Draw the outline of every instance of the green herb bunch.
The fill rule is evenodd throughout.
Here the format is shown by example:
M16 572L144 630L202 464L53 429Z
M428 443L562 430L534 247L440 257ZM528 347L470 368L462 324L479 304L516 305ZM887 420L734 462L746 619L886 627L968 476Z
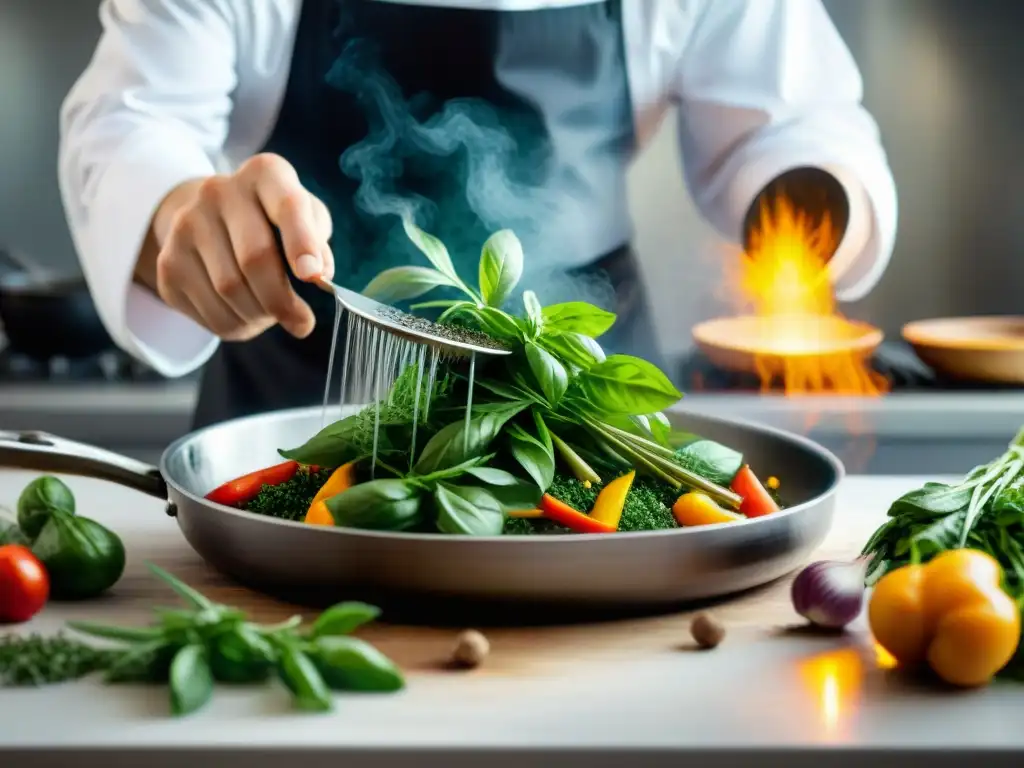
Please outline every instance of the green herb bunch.
M478 372L469 422L461 411L437 409L435 415L451 413L451 422L420 432L429 437L418 455L403 463L410 471L392 469L387 454L408 451L409 440L394 441L387 431L396 426L408 429L413 414L400 413L393 424L380 403L382 431L378 440L379 468L395 476L360 484L326 501L338 525L408 531L433 525L442 532L481 535L501 535L510 504L534 506L552 484L558 461L576 478L599 486L605 474L633 469L677 492L697 488L727 506L738 507L741 499L727 487L743 459L731 449L713 443L719 459L683 458L676 451L697 438L675 433L662 411L682 397L662 371L646 360L627 355L605 355L598 339L614 325L616 315L585 302L569 302L543 307L532 290L522 292L523 313L517 316L503 309L523 274L523 251L519 239L509 230L498 231L483 244L477 288L470 287L457 273L444 243L404 219L406 234L432 265L386 269L366 286L364 294L382 302L410 301L442 286L459 290L465 298L414 304L413 308L443 308L440 322L454 322L481 331L515 351L509 357ZM362 417L349 417L327 427L302 446L280 453L307 465L337 466L353 458ZM713 468L723 454L732 474ZM376 404L363 413L376 415Z
M871 536L862 553L873 556L867 578L868 585L874 584L888 572L909 564L923 564L945 551L963 548L977 549L994 557L1003 566L1005 590L1024 608L1024 429L1009 444L1006 452L992 462L974 468L960 482L953 484L929 483L900 497L890 507L887 521ZM1024 678L1024 648L1005 673Z
M71 640L32 638L11 639L0 645L0 673L7 684L38 684L73 679L101 670L107 683L145 682L169 685L171 713L184 716L200 709L211 699L215 683L249 684L264 683L276 675L290 692L298 709L325 712L333 707L331 691L397 691L404 686L403 676L395 664L368 643L348 635L380 614L378 608L358 602L340 603L322 613L308 631L300 631L301 618L297 616L277 625L266 626L248 622L245 612L212 601L162 569L150 564L149 569L184 600L186 608L156 608L156 620L147 627L127 627L73 621L67 625L78 633L114 642L120 647L101 651Z

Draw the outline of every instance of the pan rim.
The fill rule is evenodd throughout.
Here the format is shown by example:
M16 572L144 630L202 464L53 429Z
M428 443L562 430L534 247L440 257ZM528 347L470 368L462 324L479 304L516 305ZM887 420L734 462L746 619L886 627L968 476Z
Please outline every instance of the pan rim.
M725 342L715 332L720 328L760 319L755 315L738 315L713 318L697 324L692 328L692 336L698 344L723 352L730 352L769 358L789 359L820 358L835 355L857 353L869 354L880 345L885 336L881 329L867 322L840 317L836 318L861 332L856 336L816 350L804 350L789 352L780 350L764 349L742 341Z
M931 327L949 323L958 323L968 326L977 326L992 323L1016 322L1024 329L1024 315L977 315L958 317L953 316L912 321L902 327L901 334L905 341L916 347L963 352L1008 353L1014 354L1024 351L1024 337L1017 339L1007 337L1000 340L989 338L955 338L931 335Z
M768 425L760 424L748 419L728 418L689 410L678 404L667 409L669 413L690 414L699 418L755 431L789 442L820 458L832 471L831 482L826 490L812 498L774 514L736 522L649 531L540 536L467 536L450 534L389 531L307 525L300 521L289 521L248 512L212 502L184 488L169 470L171 459L188 444L215 430L231 425L260 420L278 420L314 416L321 412L320 406L283 409L238 418L208 426L180 437L165 448L159 461L159 470L170 489L207 511L220 513L252 522L300 529L308 533L362 538L369 541L420 542L432 541L451 546L466 546L504 542L509 546L537 545L544 546L566 545L571 542L591 543L596 541L643 540L662 537L710 535L723 530L749 530L753 525L769 526L805 512L814 505L835 495L846 476L846 470L840 459L831 451L807 437Z

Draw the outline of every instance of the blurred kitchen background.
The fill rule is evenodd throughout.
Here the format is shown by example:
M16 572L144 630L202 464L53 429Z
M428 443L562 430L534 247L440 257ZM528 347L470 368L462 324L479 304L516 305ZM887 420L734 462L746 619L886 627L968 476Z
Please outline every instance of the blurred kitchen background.
M1015 184L1024 174L1024 48L1018 40L1024 24L1024 2L1009 0L827 0L828 9L863 70L867 105L878 120L897 180L900 202L900 227L895 256L879 287L865 300L843 310L877 325L894 341L906 321L939 316L1020 312L1024 278L1024 221ZM99 34L96 0L1 0L0 17L0 246L25 254L44 267L60 272L77 271L77 261L65 223L56 180L57 112L64 95L89 58ZM809 410L820 410L816 436L846 452L857 442L869 471L965 471L975 456L987 461L1024 419L1024 396L940 387L919 394L926 399L894 398L865 405L775 403L748 393L692 393L693 405L803 428ZM152 460L167 441L187 430L195 381L160 382L132 367L112 361L85 367L59 363L33 371L0 357L0 429L46 428ZM683 376L691 350L691 326L724 310L714 296L723 275L709 254L708 233L688 200L679 169L672 115L631 173L631 196L639 248L655 308L661 345L673 360L673 375ZM936 436L958 440L956 455L932 456ZM905 388L925 391L929 385L917 380Z

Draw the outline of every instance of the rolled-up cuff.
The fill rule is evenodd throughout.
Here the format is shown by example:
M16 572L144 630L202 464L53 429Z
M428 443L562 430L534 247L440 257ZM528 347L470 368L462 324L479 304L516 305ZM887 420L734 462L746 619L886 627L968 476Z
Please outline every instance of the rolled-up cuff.
M894 182L883 156L875 152L842 151L844 141L837 137L834 143L841 151L824 146L821 138L777 134L757 142L734 161L737 171L718 209L720 214L714 224L728 236L735 237L740 233L748 211L765 188L782 175L797 168L814 167L829 173L843 186L849 205L849 218L843 237L829 265L838 300L846 302L861 299L876 285L888 265L894 245L897 220L897 201Z
M154 213L169 192L185 181L215 173L213 163L202 150L158 132L147 132L128 140L97 181L97 193L89 209L88 236L83 267L100 316L114 340L122 349L167 377L178 377L190 373L205 363L217 348L218 338L189 318L166 306L156 297L133 282L136 261Z

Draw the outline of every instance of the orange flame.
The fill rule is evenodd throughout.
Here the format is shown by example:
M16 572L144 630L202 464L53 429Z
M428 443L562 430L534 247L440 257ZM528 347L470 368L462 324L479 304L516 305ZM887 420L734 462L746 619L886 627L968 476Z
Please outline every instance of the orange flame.
M875 346L867 340L875 329L846 319L838 311L828 270L828 262L839 241L839 236L828 214L817 223L780 195L773 205L762 203L757 225L751 235L749 249L740 255L738 273L731 282L737 289L734 294L745 310L760 320L763 342L754 359L763 390L770 390L778 379L786 395L831 394L862 396L879 396L887 390L887 381L870 367L866 355Z

